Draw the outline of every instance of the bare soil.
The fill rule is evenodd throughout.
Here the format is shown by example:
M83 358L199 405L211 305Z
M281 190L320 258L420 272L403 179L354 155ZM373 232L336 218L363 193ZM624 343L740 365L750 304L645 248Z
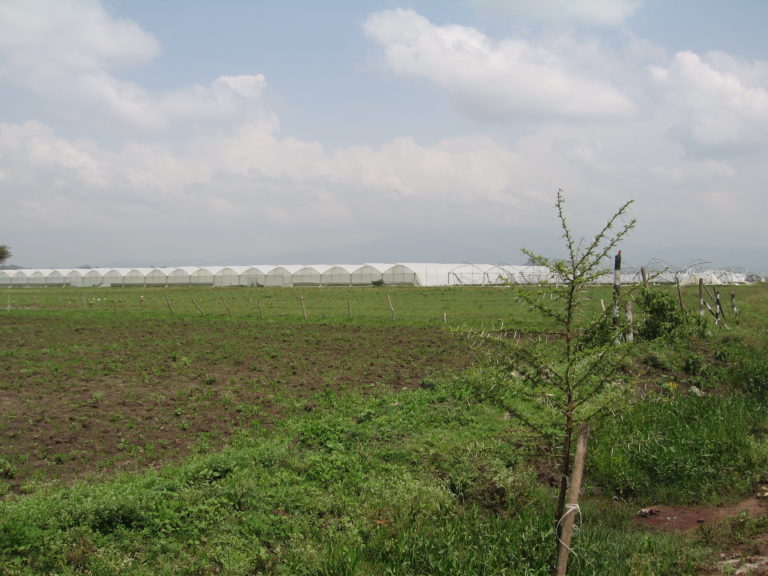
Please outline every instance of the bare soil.
M652 506L642 509L635 520L635 524L641 528L674 532L694 535L700 530L711 530L715 537L715 546L718 550L715 556L708 565L701 568L697 574L704 575L726 574L744 576L768 575L768 531L748 532L743 536L736 534L741 523L768 516L768 501L762 496L753 496L733 504L718 506L668 506L662 505Z
M768 515L768 503L763 499L754 496L733 504L720 506L708 506L692 507L659 505L648 507L654 512L647 516L638 516L635 521L638 526L680 533L689 532L698 528L716 526L725 520L743 515L754 517Z
M22 490L28 481L67 480L93 472L143 468L179 458L193 450L219 446L236 430L263 428L288 411L298 409L313 396L383 386L392 388L417 387L429 376L463 369L474 357L465 342L439 329L397 326L365 327L347 325L239 323L218 319L109 320L84 318L58 321L43 317L5 316L0 327L0 484L6 484L4 492ZM3 473L2 460L11 464L11 469Z

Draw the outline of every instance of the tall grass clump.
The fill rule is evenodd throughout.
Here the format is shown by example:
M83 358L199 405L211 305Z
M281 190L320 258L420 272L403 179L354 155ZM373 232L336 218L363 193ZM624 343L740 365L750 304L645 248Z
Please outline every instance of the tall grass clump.
M744 494L764 476L768 460L768 452L761 438L766 414L747 397L711 395L702 397L688 393L677 392L670 395L662 394L638 404L623 412L595 434L589 462L590 478L597 484L618 496L685 504L697 503L715 500L722 496Z
M733 341L726 341L722 347L717 351L716 356L724 365L723 378L727 381L731 388L746 395L750 398L764 407L768 407L768 353L764 344L757 348L749 347Z

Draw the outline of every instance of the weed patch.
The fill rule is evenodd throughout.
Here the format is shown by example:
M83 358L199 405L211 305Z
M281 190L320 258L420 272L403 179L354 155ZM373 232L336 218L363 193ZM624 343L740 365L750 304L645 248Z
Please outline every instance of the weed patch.
M704 397L683 393L675 393L671 395L659 394L653 400L638 404L598 431L595 436L589 462L591 479L621 497L652 498L672 503L688 503L703 502L727 494L741 495L746 493L764 472L768 463L766 452L754 435L756 430L764 425L764 413L746 398L712 395Z

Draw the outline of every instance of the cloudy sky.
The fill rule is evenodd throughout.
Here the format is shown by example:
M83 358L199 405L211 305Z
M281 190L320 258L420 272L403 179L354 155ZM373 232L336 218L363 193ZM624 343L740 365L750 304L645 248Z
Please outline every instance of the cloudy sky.
M595 231L623 201L634 200L632 215L639 221L624 249L628 260L638 265L655 258L679 265L695 260L765 269L768 260L765 191L768 177L768 2L760 0L361 0L253 2L242 0L0 0L0 242L13 248L12 264L34 267L413 261L522 263L521 246L557 256L560 245L553 206L558 188L565 191L571 225L580 236Z

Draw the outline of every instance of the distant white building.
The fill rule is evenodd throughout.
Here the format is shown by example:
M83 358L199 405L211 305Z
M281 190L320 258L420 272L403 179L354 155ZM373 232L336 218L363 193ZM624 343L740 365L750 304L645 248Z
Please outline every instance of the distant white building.
M366 263L360 264L310 265L195 266L172 268L125 268L0 270L0 287L35 286L105 287L114 286L270 286L281 287L304 286L369 286L374 284L420 286L482 286L493 285L549 283L559 281L546 267L459 263ZM747 282L747 275L721 270L705 271L665 271L653 279L657 282L696 284L702 277L707 284L738 284ZM622 273L622 283L639 282L639 272ZM613 275L606 275L597 283L612 283Z

